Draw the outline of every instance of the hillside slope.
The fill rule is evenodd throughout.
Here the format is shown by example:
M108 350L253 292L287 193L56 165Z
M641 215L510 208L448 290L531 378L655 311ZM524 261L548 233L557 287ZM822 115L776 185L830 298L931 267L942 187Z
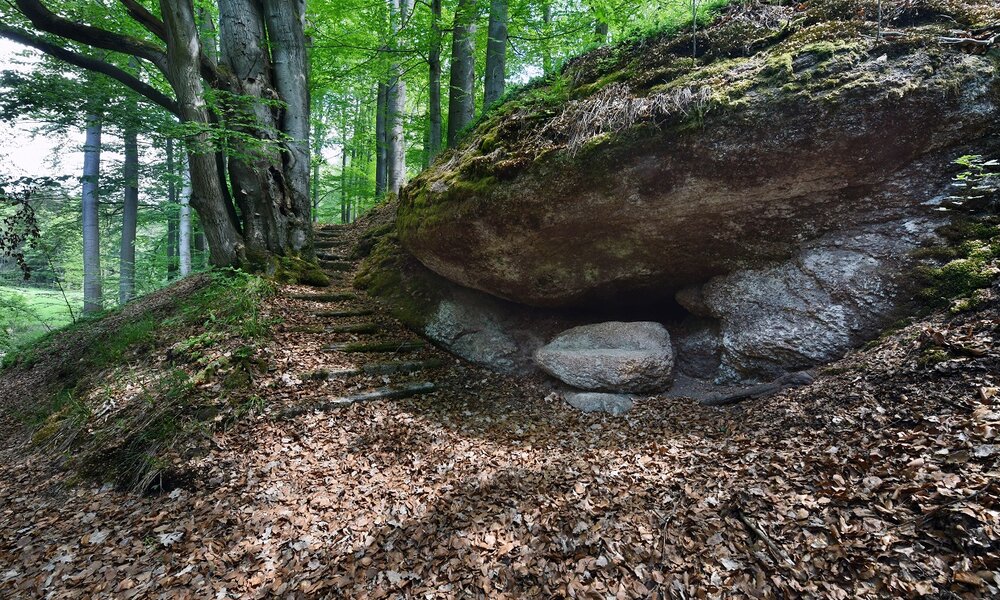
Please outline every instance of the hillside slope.
M813 385L718 410L685 399L641 398L626 417L580 414L536 382L499 376L453 360L434 348L371 355L321 350L332 341L403 340L398 322L363 297L318 301L318 292L290 286L258 306L265 317L283 317L256 353L269 363L248 388L261 399L246 417L204 431L199 453L174 457L175 476L161 493L140 495L79 478L43 446L24 446L6 437L0 453L0 595L7 597L149 596L474 597L777 597L988 597L1000 594L1000 500L997 433L1000 429L1000 288L979 289L974 310L920 319L822 371ZM361 390L413 381L414 375L345 374L377 356L387 360L439 360L438 365L414 376L433 382L437 391L417 397L363 401L340 407L329 400ZM6 399L31 395L31 385L14 370L0 375ZM33 368L51 372L62 356L41 356ZM378 326L367 333L336 333L372 321ZM106 397L111 404L129 399L128 386ZM334 287L325 296L347 293Z

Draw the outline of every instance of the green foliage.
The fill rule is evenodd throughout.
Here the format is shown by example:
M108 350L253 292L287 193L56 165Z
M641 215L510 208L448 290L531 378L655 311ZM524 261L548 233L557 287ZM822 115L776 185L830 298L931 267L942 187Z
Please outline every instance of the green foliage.
M38 395L17 414L32 432L35 443L59 454L79 473L144 491L165 471L167 455L180 445L194 443L211 429L211 423L223 424L247 413L252 381L264 367L257 355L257 344L269 336L274 321L263 315L262 304L276 292L274 282L236 270L224 270L201 276L201 282L180 284L178 293L168 289L153 298L136 300L135 304L81 320L21 348L5 367L10 381L16 381L18 369L47 369L58 375L47 390L31 390ZM217 392L205 393L217 383Z
M920 257L938 259L939 266L923 266L917 270L923 284L920 297L931 306L949 306L955 312L974 308L982 298L980 291L990 287L1000 278L1000 220L995 216L988 216L960 218L940 231L948 243L919 254Z

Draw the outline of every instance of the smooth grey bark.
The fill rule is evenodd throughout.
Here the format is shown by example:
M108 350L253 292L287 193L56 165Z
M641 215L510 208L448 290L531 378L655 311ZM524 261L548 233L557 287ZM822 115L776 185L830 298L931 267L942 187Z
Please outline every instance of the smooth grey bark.
M442 121L441 89L442 67L441 56L443 35L441 27L442 13L442 0L431 0L431 38L428 58L429 66L429 129L427 143L427 163L432 162L442 148Z
M265 271L272 263L269 257L292 253L311 258L311 206L309 194L309 102L304 0L220 0L219 12L237 16L227 31L221 22L218 36L213 35L209 9L202 13L200 29L192 0L159 0L159 15L137 0L120 0L133 24L149 34L131 36L67 18L49 10L42 0L14 0L12 6L48 37L44 40L31 37L28 43L53 56L88 69L108 74L202 131L217 127L216 114L205 105L206 87L229 93L216 95L230 130L234 122L263 143L252 145L258 154L247 153L239 157L249 163L244 170L230 168L207 133L185 137L193 193L190 205L198 211L214 264L219 266L238 265ZM176 98L170 97L105 61L86 57L53 41L64 45L74 42L141 58L165 76ZM255 66L265 74L260 90L246 90L246 72L218 63L217 37L225 54L252 53L264 47L264 59ZM259 112L269 114L264 121L242 118ZM243 198L231 199L227 178ZM0 23L0 36L10 37L11 29ZM237 31L239 24L249 24L242 32ZM256 186L250 173L261 178ZM244 202L237 211L235 201ZM254 235L244 238L245 229Z
M387 159L386 110L388 91L388 85L379 81L377 90L376 123L376 198L382 198L387 190L388 180Z
M459 141L459 136L475 117L474 89L475 77L475 57L474 57L476 22L478 7L477 0L460 0L456 9L453 32L447 140L449 147L455 147Z
M546 40L543 47L543 75L547 76L553 72L553 60L550 46L550 42ZM549 37L552 21L552 7L550 1L545 1L542 8L543 20L544 35Z
M506 48L508 40L508 0L492 0L489 17L484 98L484 110L501 98L505 90L506 68Z
M263 0L269 44L271 51L275 89L284 104L280 113L280 127L286 138L283 150L284 176L291 195L291 214L288 218L288 232L291 249L297 252L311 246L312 234L309 196L309 167L310 105L308 78L309 61L306 50L305 23L306 9L304 0Z
M348 200L348 185L347 181L348 167L348 144L347 139L348 117L348 113L346 108L344 108L342 117L341 128L342 141L341 142L341 175L340 179L341 189L341 198L340 202L341 214L341 223L345 224L350 222L350 206Z
M139 178L139 161L137 131L132 128L126 128L124 135L124 153L123 176L125 185L119 271L119 304L127 304L135 295L135 248L138 212Z
M84 314L98 312L103 308L100 252L99 207L100 158L102 139L102 121L99 115L92 113L86 116L86 125L82 187L82 212L84 279Z
M215 156L207 131L190 136L189 166L192 189L191 204L198 212L205 227L213 265L232 266L246 263L246 250L242 235L227 206L218 174ZM159 0L166 32L168 51L168 76L172 87L178 95L177 100L182 119L208 128L211 120L205 101L204 88L200 72L201 49L192 6L189 1Z
M402 65L397 62L391 66L392 78L387 93L386 109L387 161L387 192L397 195L406 181L406 167L405 163L406 149L405 135L406 101L406 84L403 78ZM412 0L390 0L390 17L392 26L394 45L406 23L412 8Z
M595 40L598 44L603 45L607 43L609 32L609 25L605 22L598 20L595 26Z
M174 154L174 144L172 138L166 138L166 169L168 174L167 183L167 204L168 208L167 221L167 242L166 247L167 269L167 281L175 279L177 273L178 227L178 219L174 212L174 208L178 203L176 182L174 178L176 173Z
M186 277L191 273L192 267L192 258L191 249L192 245L191 226L191 207L190 202L192 194L192 189L189 178L185 173L183 185L179 200L180 200L179 221L178 227L179 235L178 251L179 265L179 272L181 277Z

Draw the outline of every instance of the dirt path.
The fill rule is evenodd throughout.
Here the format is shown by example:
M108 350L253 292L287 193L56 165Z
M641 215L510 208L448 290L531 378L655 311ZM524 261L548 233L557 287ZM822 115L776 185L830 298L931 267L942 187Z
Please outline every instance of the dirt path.
M711 409L683 399L643 398L626 417L578 414L536 384L485 373L423 344L371 302L356 295L346 277L325 291L289 288L272 308L286 318L270 350L280 367L263 386L269 411L214 437L209 454L188 460L197 479L160 497L135 497L85 484L69 487L68 476L8 449L0 457L0 597L329 597L540 598L781 597L893 597L952 592L989 597L999 585L996 429L1000 426L995 387L998 362L994 351L951 371L914 367L909 332L835 366L844 374L734 408ZM324 233L331 269L351 274L342 231ZM417 390L405 398L357 398L377 390ZM997 321L983 320L975 331L991 336Z

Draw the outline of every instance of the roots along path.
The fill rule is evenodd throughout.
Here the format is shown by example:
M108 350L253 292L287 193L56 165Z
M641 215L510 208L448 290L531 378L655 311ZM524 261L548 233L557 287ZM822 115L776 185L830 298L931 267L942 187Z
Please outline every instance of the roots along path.
M267 392L268 411L214 437L209 455L189 460L195 481L158 497L137 497L84 484L74 486L39 460L6 449L0 459L0 597L349 597L632 598L746 596L892 597L953 592L966 597L994 595L998 584L998 476L997 317L995 305L962 323L928 321L903 330L875 348L847 358L810 386L722 410L681 399L645 398L624 418L576 413L535 382L515 380L460 363L423 342L350 288L349 229L322 232L332 272L345 274L330 290L287 289L271 308L286 318L270 349L279 365ZM926 327L939 343L974 345L984 351L929 367L917 361Z

